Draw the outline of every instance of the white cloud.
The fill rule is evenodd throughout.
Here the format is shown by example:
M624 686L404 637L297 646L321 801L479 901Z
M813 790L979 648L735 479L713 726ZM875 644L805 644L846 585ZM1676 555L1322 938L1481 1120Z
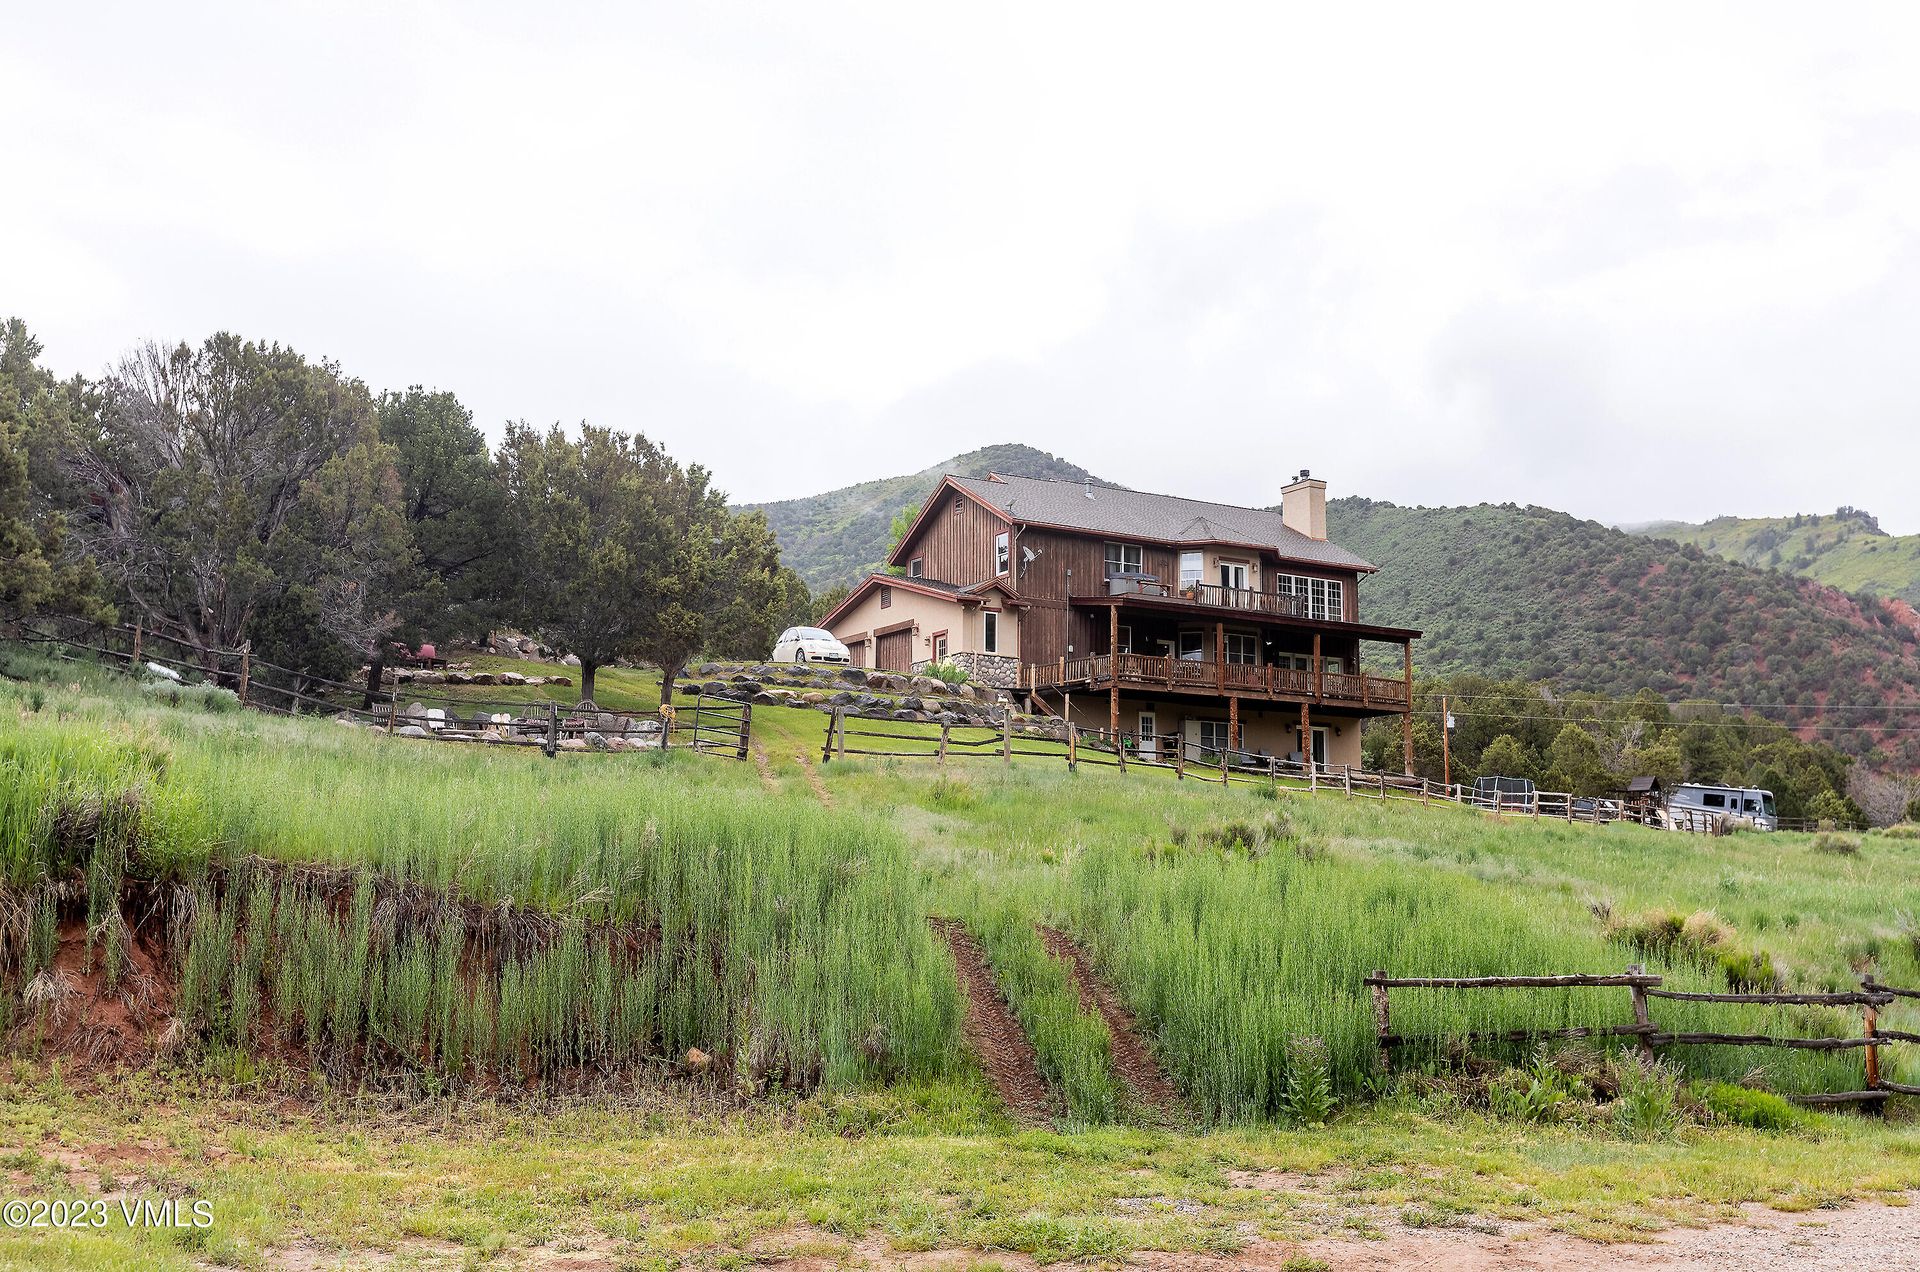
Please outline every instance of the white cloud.
M12 120L9 194L0 201L0 309L27 317L62 370L99 371L135 340L232 328L333 357L379 387L421 381L457 389L483 420L582 418L646 429L745 498L775 498L916 467L982 442L1021 438L1130 484L1263 502L1302 463L1349 492L1425 503L1514 498L1617 520L1867 505L1894 529L1920 531L1909 351L1920 331L1914 260L1920 205L1920 89L1907 59L1920 17L1906 5L1855 6L1841 19L1796 5L979 6L941 12L900 5L706 7L395 5L39 7L14 17L0 59L0 106Z

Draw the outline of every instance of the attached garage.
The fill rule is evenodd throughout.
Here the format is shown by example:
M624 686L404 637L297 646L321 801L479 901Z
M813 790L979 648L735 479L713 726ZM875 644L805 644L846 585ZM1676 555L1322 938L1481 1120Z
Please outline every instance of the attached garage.
M910 625L899 630L881 633L876 636L874 665L877 670L902 673L911 672L913 665L913 629Z

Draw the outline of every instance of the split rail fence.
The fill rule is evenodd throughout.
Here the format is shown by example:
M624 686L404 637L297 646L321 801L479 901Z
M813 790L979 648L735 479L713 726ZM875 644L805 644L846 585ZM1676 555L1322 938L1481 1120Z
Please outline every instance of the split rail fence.
M1879 1048L1891 1044L1920 1043L1920 1034L1879 1028L1879 1012L1897 998L1920 999L1920 990L1891 987L1863 977L1861 990L1832 993L1717 993L1665 990L1662 977L1635 965L1621 974L1587 974L1465 977L1391 977L1378 968L1361 981L1371 992L1381 1070L1391 1070L1393 1052L1406 1047L1618 1037L1635 1039L1642 1054L1652 1057L1659 1048L1671 1046L1756 1046L1818 1051L1863 1050L1864 1085L1860 1090L1792 1095L1793 1100L1807 1105L1878 1103L1896 1094L1920 1095L1920 1087L1886 1080L1881 1073ZM1445 1035L1399 1035L1392 1030L1389 989L1561 989L1582 987L1620 987L1629 990L1632 1023L1543 1030L1480 1031ZM1662 1030L1652 1019L1652 1000L1731 1004L1861 1007L1864 1023L1860 1035L1843 1037L1803 1037Z
M1072 771L1083 765L1128 770L1170 771L1176 779L1231 785L1277 786L1312 793L1424 804L1451 804L1503 817L1591 824L1644 820L1620 802L1540 791L1524 798L1477 793L1472 786L1343 765L1318 764L1295 758L1201 747L1179 733L1145 734L1082 728L1068 721L1063 737L1053 738L1015 730L1010 715L996 725L941 724L915 733L902 722L856 716L837 708L827 716L821 761L852 758L930 759L941 763L968 758L1038 758L1062 762ZM1720 833L1721 827L1702 822L1676 827L1702 833Z
M752 705L700 694L691 706L668 707L657 713L595 709L583 712L556 702L430 693L417 684L373 689L256 659L248 648L206 651L179 638L134 627L69 622L55 627L38 625L22 629L17 636L24 643L43 646L67 661L91 661L138 677L146 663L168 668L183 676L233 691L244 707L281 715L318 714L346 718L393 733L398 726L425 727L431 740L476 741L477 730L500 729L503 743L540 747L549 757L561 752L560 742L594 733L671 749L678 746L703 754L746 760L750 747ZM403 699L442 714L425 718L405 713Z

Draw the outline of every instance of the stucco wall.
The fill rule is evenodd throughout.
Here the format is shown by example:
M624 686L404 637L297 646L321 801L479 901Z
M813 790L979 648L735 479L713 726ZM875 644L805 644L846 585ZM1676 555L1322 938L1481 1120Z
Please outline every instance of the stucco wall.
M930 596L901 586L892 587L892 605L882 608L878 587L832 624L833 635L850 645L863 634L870 643L864 665L873 666L871 641L874 631L910 621L916 625L912 648L912 660L916 665L933 659L933 636L943 630L947 632L949 653L983 653L984 623L980 606L964 606L956 600ZM999 655L1017 659L1019 647L1018 619L1013 612L999 610Z

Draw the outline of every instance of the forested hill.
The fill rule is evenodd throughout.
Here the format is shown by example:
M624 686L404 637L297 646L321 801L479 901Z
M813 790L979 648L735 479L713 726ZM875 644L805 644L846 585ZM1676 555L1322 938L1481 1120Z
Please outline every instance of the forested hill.
M1661 522L1627 528L1629 532L1695 546L1738 563L1782 570L1812 578L1843 590L1897 598L1920 606L1920 535L1894 536L1883 531L1874 517L1859 509L1843 508L1833 514L1767 518L1720 517L1704 523Z
M1798 724L1872 724L1876 733L1833 733L1827 738L1849 753L1864 754L1877 743L1906 766L1920 765L1920 736L1893 730L1920 722L1920 712L1884 709L1920 705L1920 637L1906 608L1850 595L1803 578L1733 563L1695 547L1634 535L1540 507L1412 508L1352 497L1329 503L1329 535L1382 568L1362 584L1362 614L1371 621L1418 626L1427 632L1416 651L1423 670L1473 671L1625 694L1647 687L1669 698L1696 696L1727 702L1781 705L1765 715Z
M782 546L783 561L798 572L814 592L857 580L882 560L889 546L891 521L903 506L922 504L942 476L949 473L978 478L994 472L1033 477L1081 480L1094 476L1078 466L1023 444L1000 444L959 455L914 474L869 481L809 497L742 507L762 509Z

